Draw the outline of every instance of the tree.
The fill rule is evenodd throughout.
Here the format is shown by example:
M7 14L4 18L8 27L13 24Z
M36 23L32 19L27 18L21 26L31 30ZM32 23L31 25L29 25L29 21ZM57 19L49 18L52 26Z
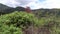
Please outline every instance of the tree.
M30 8L31 7L26 7L25 10L26 12L31 13L32 12Z

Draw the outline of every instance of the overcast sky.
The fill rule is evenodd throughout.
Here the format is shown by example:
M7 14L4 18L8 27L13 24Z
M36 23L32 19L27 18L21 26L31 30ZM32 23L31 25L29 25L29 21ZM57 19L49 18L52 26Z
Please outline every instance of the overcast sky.
M4 4L11 7L15 7L20 6L24 7L28 6L32 9L36 9L43 8L60 8L60 0L0 0L0 3Z

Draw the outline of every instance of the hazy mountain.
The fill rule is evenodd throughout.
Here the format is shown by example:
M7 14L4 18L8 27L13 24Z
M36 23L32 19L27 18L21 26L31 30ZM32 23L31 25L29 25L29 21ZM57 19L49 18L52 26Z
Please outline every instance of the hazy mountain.
M49 16L51 14L56 15L60 15L60 9L36 9L31 11L39 17L40 17L39 15L43 15L41 17L44 17L48 12ZM6 6L7 5L0 4L0 14L10 13L16 11L25 11L25 8L21 7L18 7L14 8ZM41 13L42 14L40 14L40 13Z
M35 9L37 10L33 10L33 12L36 16L40 18L42 17L46 17L49 16L47 17L54 16L60 16L60 9Z
M24 11L26 9L22 7L17 7L15 8L9 7L0 3L0 14L10 13L14 11Z
M11 11L11 9L15 9L14 8L6 6L7 5L0 4L0 14L5 13L7 13Z
M16 11L25 11L25 8L21 7L17 7L13 9Z
M11 8L12 7L9 7L0 3L0 11L3 10Z

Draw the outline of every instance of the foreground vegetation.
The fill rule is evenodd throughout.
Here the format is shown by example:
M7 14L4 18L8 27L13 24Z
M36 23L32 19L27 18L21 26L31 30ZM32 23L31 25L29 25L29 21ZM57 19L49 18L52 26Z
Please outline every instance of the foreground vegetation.
M36 14L32 14L32 13L26 13L26 12L17 12L16 10L15 12L9 14L2 15L0 16L0 34L24 34L23 30L24 31L24 29L28 29L30 26L33 26L35 28L37 27L38 30L40 30L40 29L43 30L43 29L47 29L47 31L49 31L49 34L60 34L60 16L58 16L56 14L53 13L49 14L48 12L43 15L43 13L41 12L36 13L38 14L39 17L38 18L36 17L37 15ZM39 34L41 34L40 32L38 32ZM43 34L43 31L42 31L42 34ZM42 16L44 16L42 17ZM41 28L42 28L42 29ZM36 33L37 34L37 33ZM46 34L47 34L47 33Z
M38 23L38 19L33 16L35 15L24 12L14 12L14 13L2 15L0 17L0 34L9 34L7 33L12 34L22 34L22 29L27 28L33 24L34 25L38 25L35 23Z

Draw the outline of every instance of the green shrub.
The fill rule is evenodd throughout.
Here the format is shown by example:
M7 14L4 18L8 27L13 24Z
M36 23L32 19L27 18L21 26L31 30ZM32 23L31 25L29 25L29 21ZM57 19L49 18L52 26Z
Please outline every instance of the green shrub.
M60 30L58 29L59 27L56 29L56 26L54 26L60 23L60 20L59 23L57 23L55 24L55 22L58 22L57 18L55 18L55 16L46 18L46 17L41 17L39 20L37 17L36 18L34 14L31 14L31 13L26 13L26 12L17 12L17 11L9 14L2 15L0 16L0 34L6 34L9 33L9 34L23 34L23 32L22 32L22 28L25 28L33 25L33 26L36 26L36 25L40 27L40 26L43 27L44 25L46 27L48 26L49 29L53 29L53 31L51 33L54 33L53 31L56 31L56 33L60 33ZM53 24L51 25L51 23ZM49 25L50 24L50 25ZM58 25L59 26L59 25ZM55 28L55 29L54 29Z
M22 29L21 28L17 28L12 25L10 27L6 25L2 25L0 28L0 34L23 34L22 31Z
M0 34L9 34L7 33L12 34L22 34L22 28L24 28L28 27L32 25L37 25L38 21L38 20L34 15L34 14L23 12L16 12L18 11L8 14L2 15L0 17Z
M3 15L0 16L0 23L3 24L9 25L9 26L13 24L14 26L18 27L25 26L29 26L33 24L37 25L35 24L38 23L38 19L37 18L36 19L34 15L29 13L23 12L14 12L14 13Z

